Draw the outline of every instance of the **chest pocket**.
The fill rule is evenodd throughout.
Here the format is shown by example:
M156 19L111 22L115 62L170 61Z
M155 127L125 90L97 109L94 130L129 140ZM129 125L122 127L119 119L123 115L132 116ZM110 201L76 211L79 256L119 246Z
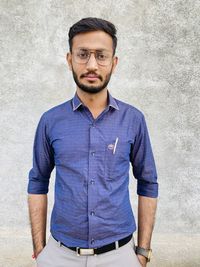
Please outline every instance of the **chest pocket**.
M129 172L129 165L130 143L123 141L118 140L115 150L114 152L114 148L115 140L111 140L113 141L111 142L106 145L105 154L105 178L110 180L117 179L123 176Z

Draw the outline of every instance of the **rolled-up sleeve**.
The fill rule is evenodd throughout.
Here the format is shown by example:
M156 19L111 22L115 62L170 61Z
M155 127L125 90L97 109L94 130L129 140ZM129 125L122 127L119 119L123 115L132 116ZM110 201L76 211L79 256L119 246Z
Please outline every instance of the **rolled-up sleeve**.
M156 198L158 195L158 190L157 173L153 154L149 136L147 127L145 119L143 113L142 116L139 121L138 126L139 126L133 143L131 146L131 155L130 159L132 167L134 177L137 179L137 194L140 195L148 197Z
M50 144L48 134L48 127L46 118L44 113L41 117L38 124L35 134L33 149L33 164L32 168L29 172L29 176L28 187L27 191L31 194L48 194L49 180L52 171L54 167L54 155L53 150Z

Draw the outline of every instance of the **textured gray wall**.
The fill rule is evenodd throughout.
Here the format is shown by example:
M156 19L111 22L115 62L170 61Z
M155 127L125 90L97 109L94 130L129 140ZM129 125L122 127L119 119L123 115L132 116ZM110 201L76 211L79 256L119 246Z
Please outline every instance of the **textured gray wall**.
M0 266L7 267L19 267L32 266L31 259L31 243L26 199L27 175L31 167L33 138L39 118L44 111L73 97L75 90L75 84L65 62L65 55L68 50L67 37L68 30L71 25L83 17L92 16L101 17L112 21L118 27L118 48L119 64L110 84L109 88L113 96L133 105L143 111L147 121L158 171L160 188L159 203L155 228L152 244L154 251L154 258L149 266L169 267L167 266L200 266L200 213L199 209L200 197L200 186L199 179L200 167L199 146L200 129L199 125L200 117L200 94L199 90L200 72L200 1L184 0L125 0L79 1L65 0L8 0L0 0L0 45L1 49L0 58L1 62L0 117L0 127L1 147L0 160L1 164L0 179L1 206L0 211L0 246L4 248L0 252ZM130 186L133 209L137 211L136 187L135 179L132 177ZM52 203L54 176L54 171L52 175L49 206L51 210Z

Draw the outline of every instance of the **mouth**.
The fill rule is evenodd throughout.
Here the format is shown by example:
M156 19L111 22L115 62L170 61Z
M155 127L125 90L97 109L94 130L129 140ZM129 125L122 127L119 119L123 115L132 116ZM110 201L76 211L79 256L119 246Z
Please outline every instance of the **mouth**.
M90 75L85 75L84 78L89 81L95 81L100 78L96 75L88 74Z

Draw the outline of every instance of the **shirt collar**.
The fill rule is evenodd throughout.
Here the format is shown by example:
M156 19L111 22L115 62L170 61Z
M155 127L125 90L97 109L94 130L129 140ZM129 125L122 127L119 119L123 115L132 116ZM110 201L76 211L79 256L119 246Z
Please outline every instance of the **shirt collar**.
M81 105L84 105L81 101L77 94L77 92L75 92L75 94L72 100L73 110L74 111L78 109ZM108 106L110 106L114 108L115 109L119 110L119 107L116 101L111 95L109 91L107 91L108 95L108 104L109 102Z

